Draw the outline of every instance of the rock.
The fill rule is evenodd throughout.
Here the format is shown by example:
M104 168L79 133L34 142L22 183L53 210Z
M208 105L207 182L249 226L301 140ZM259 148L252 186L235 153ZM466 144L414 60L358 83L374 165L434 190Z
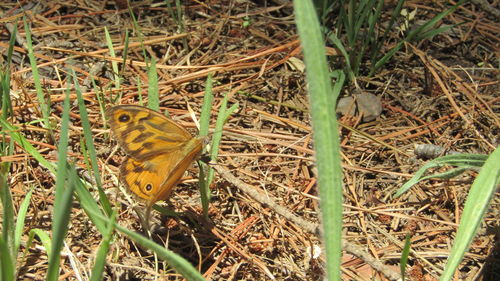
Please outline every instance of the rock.
M358 111L363 117L363 122L369 122L374 120L379 117L382 111L382 105L379 98L374 95L370 93L362 93L355 96L358 107Z
M370 93L363 93L359 94L355 94L354 96L344 97L339 99L336 110L337 114L354 116L356 112L363 115L363 122L369 122L374 120L379 117L382 111L382 106L379 98L374 95Z

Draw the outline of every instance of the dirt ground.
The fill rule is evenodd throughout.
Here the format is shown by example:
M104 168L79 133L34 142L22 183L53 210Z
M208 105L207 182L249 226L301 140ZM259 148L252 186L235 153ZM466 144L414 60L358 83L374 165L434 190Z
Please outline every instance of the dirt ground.
M219 174L211 187L213 195L209 211L211 228L201 217L202 211L196 181L198 169L194 164L168 201L168 206L184 215L166 218L154 212L155 240L187 259L209 280L268 280L273 276L278 280L321 280L324 273L324 258L319 237L311 230L318 221L319 205L308 98L299 39L296 33L292 4L286 1L183 1L183 17L180 24L161 1L131 1L136 25L127 9L118 9L113 1L6 1L0 5L2 15L0 49L4 61L13 24L19 25L13 59L10 93L15 116L11 121L47 160L56 162L56 145L48 140L40 122L40 114L27 52L22 17L23 10L32 29L33 43L45 95L51 99L52 119L58 130L62 111L62 101L70 68L75 69L84 93L106 193L118 213L118 223L138 232L142 228L132 207L140 202L127 196L118 179L118 168L124 156L105 126L100 105L138 104L141 99L147 100L148 77L143 54L157 59L161 108L195 134L195 128L188 107L198 116L201 108L207 75L213 73L215 98L212 125L223 95L230 95L229 104L239 103L239 109L228 120L224 130L218 163L232 174L233 178ZM359 77L357 82L362 92L374 94L381 102L382 112L374 121L363 121L359 114L340 116L344 183L344 240L367 256L345 250L343 257L343 280L387 280L383 272L399 272L399 262L405 235L411 232L413 253L410 257L409 272L411 280L437 280L448 256L466 196L477 171L470 171L450 180L427 180L415 186L402 197L394 199L393 195L427 160L415 157L414 149L417 144L432 144L450 151L490 154L499 144L499 26L495 14L499 1L489 1L495 3L490 10L470 2L446 18L442 24L463 23L430 39L405 45L382 70L371 77ZM34 188L25 230L36 228L51 231L54 178L22 149L16 147L15 154L2 161L12 161L9 181L17 208L29 189ZM104 280L183 280L174 270L122 235L117 235L108 256ZM456 275L456 280L499 280L499 197L495 195L493 204ZM102 237L76 202L61 262L61 280L87 280ZM48 256L38 243L19 266L19 280L45 280ZM76 102L71 104L70 158L82 169L86 168L82 150L82 127ZM407 1L406 9L417 12L414 23L418 25L444 10L444 1ZM243 183L305 221L306 225L298 224L276 211L276 206L264 204L239 188ZM114 85L115 75L105 37L105 26L111 36L123 79L119 88ZM341 65L342 59L330 45L328 59ZM127 64L122 64L126 29L129 33ZM356 90L348 84L341 96L351 96ZM369 257L385 265L377 270Z

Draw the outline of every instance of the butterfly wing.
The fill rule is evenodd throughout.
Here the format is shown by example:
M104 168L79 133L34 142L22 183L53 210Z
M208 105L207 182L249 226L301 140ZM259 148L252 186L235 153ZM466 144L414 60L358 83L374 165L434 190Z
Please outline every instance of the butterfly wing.
M179 150L160 155L147 161L137 161L129 157L123 162L120 168L120 173L121 179L130 190L140 197L144 199L151 205L157 201L166 199L170 194L173 189L178 183L182 176L189 166L196 158L202 150L202 140L198 138L194 138Z
M193 138L190 133L181 126L165 116L159 113L144 107L132 105L118 105L107 110L106 114L108 118L111 129L120 145L129 156L139 161L146 161L160 154L168 153L172 151L178 150Z
M122 181L133 193L146 200L149 205L153 205L156 201L166 199L189 166L201 152L203 140L199 138L194 138L184 128L165 116L159 113L141 106L125 105L120 105L108 109L106 113L111 129L120 145L128 155L120 167L120 176Z

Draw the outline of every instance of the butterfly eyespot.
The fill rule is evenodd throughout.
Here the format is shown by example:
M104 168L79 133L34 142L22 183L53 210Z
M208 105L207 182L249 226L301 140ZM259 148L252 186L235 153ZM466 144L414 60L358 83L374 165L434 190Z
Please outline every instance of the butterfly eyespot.
M126 114L123 114L119 116L118 120L123 123L128 122L130 119L130 115Z
M145 187L146 191L150 192L152 189L152 185L151 184L147 184Z

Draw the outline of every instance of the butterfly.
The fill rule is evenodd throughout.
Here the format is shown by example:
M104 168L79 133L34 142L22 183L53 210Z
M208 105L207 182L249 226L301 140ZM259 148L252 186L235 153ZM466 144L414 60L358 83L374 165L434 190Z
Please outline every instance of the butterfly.
M128 189L141 198L145 200L149 208L157 201L167 199L175 186L179 183L182 176L194 160L200 155L203 145L203 137L194 137L182 126L160 113L144 107L135 105L118 105L107 109L106 114L111 130L122 149L126 152L127 156L120 167L120 179Z

